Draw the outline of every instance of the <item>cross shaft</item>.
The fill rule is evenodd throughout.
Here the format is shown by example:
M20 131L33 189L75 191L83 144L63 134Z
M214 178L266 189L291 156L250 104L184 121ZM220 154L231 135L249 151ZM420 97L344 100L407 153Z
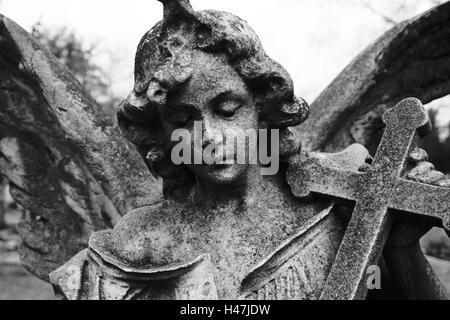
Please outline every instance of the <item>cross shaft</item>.
M410 98L402 101L395 107L387 111L383 117L386 127L382 140L369 170L365 172L357 172L336 168L317 158L310 158L293 166L288 173L288 181L295 195L301 197L307 196L311 193L315 193L356 202L351 218L322 293L321 299L364 299L367 293L365 274L368 267L377 263L392 225L392 220L389 212L401 211L412 216L417 215L429 217L438 225L442 222L446 228L450 228L450 189L406 180L400 177L417 129L427 125L427 117L420 100Z

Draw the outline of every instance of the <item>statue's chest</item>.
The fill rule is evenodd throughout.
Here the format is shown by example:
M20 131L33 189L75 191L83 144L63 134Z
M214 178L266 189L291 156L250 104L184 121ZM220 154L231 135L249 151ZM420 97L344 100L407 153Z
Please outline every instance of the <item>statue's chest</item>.
M302 219L298 219L285 208L278 212L262 211L269 216L269 220L250 215L238 216L224 216L220 219L214 219L201 221L171 220L171 232L179 237L170 242L177 244L167 251L173 262L160 267L147 269L135 268L122 264L102 250L89 250L92 272L88 273L93 275L101 288L100 292L111 294L118 299L180 299L184 300L219 299L311 299L318 298L342 239L343 229L337 218L331 213L331 205L325 208L319 206L308 212L306 207L298 212L304 214ZM109 233L99 234L98 238L108 237Z
M188 251L195 255L207 254L212 268L204 268L212 271L212 278L219 298L232 299L237 297L249 299L301 299L316 298L320 292L340 243L343 231L341 225L334 217L325 210L306 221L297 221L289 216L275 217L271 219L254 219L250 216L229 218L224 221L210 221L208 226L204 224L199 238L186 238ZM198 278L210 279L206 275ZM272 214L266 210L265 214Z
M288 239L249 273L242 282L241 298L262 300L315 299L319 297L342 239L343 232L342 225L331 216L319 217L316 224L312 227L301 231Z

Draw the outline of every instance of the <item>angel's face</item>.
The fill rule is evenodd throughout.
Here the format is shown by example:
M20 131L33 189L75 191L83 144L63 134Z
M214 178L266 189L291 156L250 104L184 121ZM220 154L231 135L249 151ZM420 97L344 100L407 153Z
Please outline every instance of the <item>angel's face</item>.
M193 73L189 81L180 88L169 95L167 105L159 110L169 142L174 131L181 128L189 131L191 137L200 134L202 138L200 148L196 147L194 141L191 142L191 154L201 157L207 147L215 146L214 153L223 155L223 159L234 159L234 161L221 164L185 164L195 174L197 179L217 184L225 184L237 181L244 176L249 168L249 164L239 164L235 161L237 157L235 148L227 148L227 143L235 143L230 138L230 133L236 133L240 130L252 129L257 130L258 126L258 115L255 105L253 95L238 73L231 67L225 58L197 51L192 58ZM247 145L245 150L250 150ZM200 151L202 155L198 155Z

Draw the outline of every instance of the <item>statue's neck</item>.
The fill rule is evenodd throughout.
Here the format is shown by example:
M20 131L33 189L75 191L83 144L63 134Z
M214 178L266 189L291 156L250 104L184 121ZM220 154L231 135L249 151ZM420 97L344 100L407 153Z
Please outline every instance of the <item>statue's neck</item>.
M211 202L220 203L225 203L235 201L241 202L255 197L260 189L263 188L266 179L260 173L260 167L256 165L251 165L245 176L235 182L224 184L213 184L207 181L202 181L201 179L197 179L196 183L195 198L196 202L201 203Z

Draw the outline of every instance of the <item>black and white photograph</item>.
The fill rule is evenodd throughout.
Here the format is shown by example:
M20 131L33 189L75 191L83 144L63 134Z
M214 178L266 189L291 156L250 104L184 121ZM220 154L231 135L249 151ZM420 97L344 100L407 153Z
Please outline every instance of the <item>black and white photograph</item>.
M277 314L276 301L325 300L448 300L450 293L450 1L441 0L135 0L131 1L83 0L0 0L0 300L153 300L185 301L172 307L173 315L205 318L243 316L256 319ZM207 304L212 300L230 303Z

